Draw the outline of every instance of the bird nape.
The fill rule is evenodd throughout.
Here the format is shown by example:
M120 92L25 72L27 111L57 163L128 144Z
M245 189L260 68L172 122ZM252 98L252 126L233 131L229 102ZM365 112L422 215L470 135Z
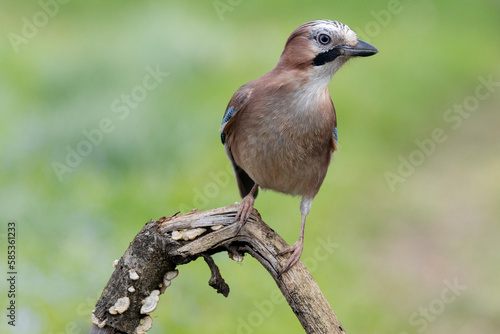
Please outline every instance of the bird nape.
M226 109L221 128L221 138L237 182L242 201L236 217L239 225L238 233L250 215L259 187L295 196L300 195L301 228L298 241L291 246L281 250L279 254L292 253L281 272L285 272L299 260L303 249L305 221L313 200L325 178L333 152L337 150L337 121L334 106L328 91L328 85L334 74L351 58L370 56L379 52L375 47L359 39L354 31L340 22L327 20L316 20L304 24L295 29L289 37L277 65L269 72L260 77L241 86L233 95Z

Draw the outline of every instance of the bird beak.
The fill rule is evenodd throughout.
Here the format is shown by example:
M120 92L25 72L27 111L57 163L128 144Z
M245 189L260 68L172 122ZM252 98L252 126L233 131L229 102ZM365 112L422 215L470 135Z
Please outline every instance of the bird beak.
M362 57L371 56L377 53L378 53L378 49L374 46L364 41L360 40L359 39L357 46L353 47L345 45L341 47L340 48L343 53L343 55L348 56L358 56Z

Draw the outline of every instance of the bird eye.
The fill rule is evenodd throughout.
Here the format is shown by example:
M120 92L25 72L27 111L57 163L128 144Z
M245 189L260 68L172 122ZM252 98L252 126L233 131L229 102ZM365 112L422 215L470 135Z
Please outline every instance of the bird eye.
M322 34L318 35L317 39L322 45L326 45L326 44L330 43L331 40L329 36L325 34Z

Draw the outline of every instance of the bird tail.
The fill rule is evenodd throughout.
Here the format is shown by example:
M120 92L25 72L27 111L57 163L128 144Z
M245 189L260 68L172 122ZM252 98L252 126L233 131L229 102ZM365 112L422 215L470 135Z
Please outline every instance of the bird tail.
M236 165L234 171L241 198L243 198L250 193L251 189L255 185L255 181L250 178L250 177L243 169ZM256 198L258 194L258 188L254 193L253 197Z

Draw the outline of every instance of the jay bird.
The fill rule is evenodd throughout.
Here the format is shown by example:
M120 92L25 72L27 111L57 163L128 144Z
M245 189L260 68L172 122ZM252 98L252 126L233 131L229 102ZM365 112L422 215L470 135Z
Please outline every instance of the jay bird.
M370 56L379 52L374 46L359 39L354 31L340 22L327 20L316 20L304 24L295 29L289 37L277 65L269 72L260 77L241 86L233 95L224 114L221 129L221 139L234 173L242 200L236 216L239 226L238 233L250 215L259 187L302 198L300 205L301 223L299 238L293 245L282 250L278 254L292 253L280 274L286 271L299 260L303 249L305 222L315 196L318 192L327 172L333 152L337 150L337 121L334 106L328 91L328 85L334 74L351 58Z

